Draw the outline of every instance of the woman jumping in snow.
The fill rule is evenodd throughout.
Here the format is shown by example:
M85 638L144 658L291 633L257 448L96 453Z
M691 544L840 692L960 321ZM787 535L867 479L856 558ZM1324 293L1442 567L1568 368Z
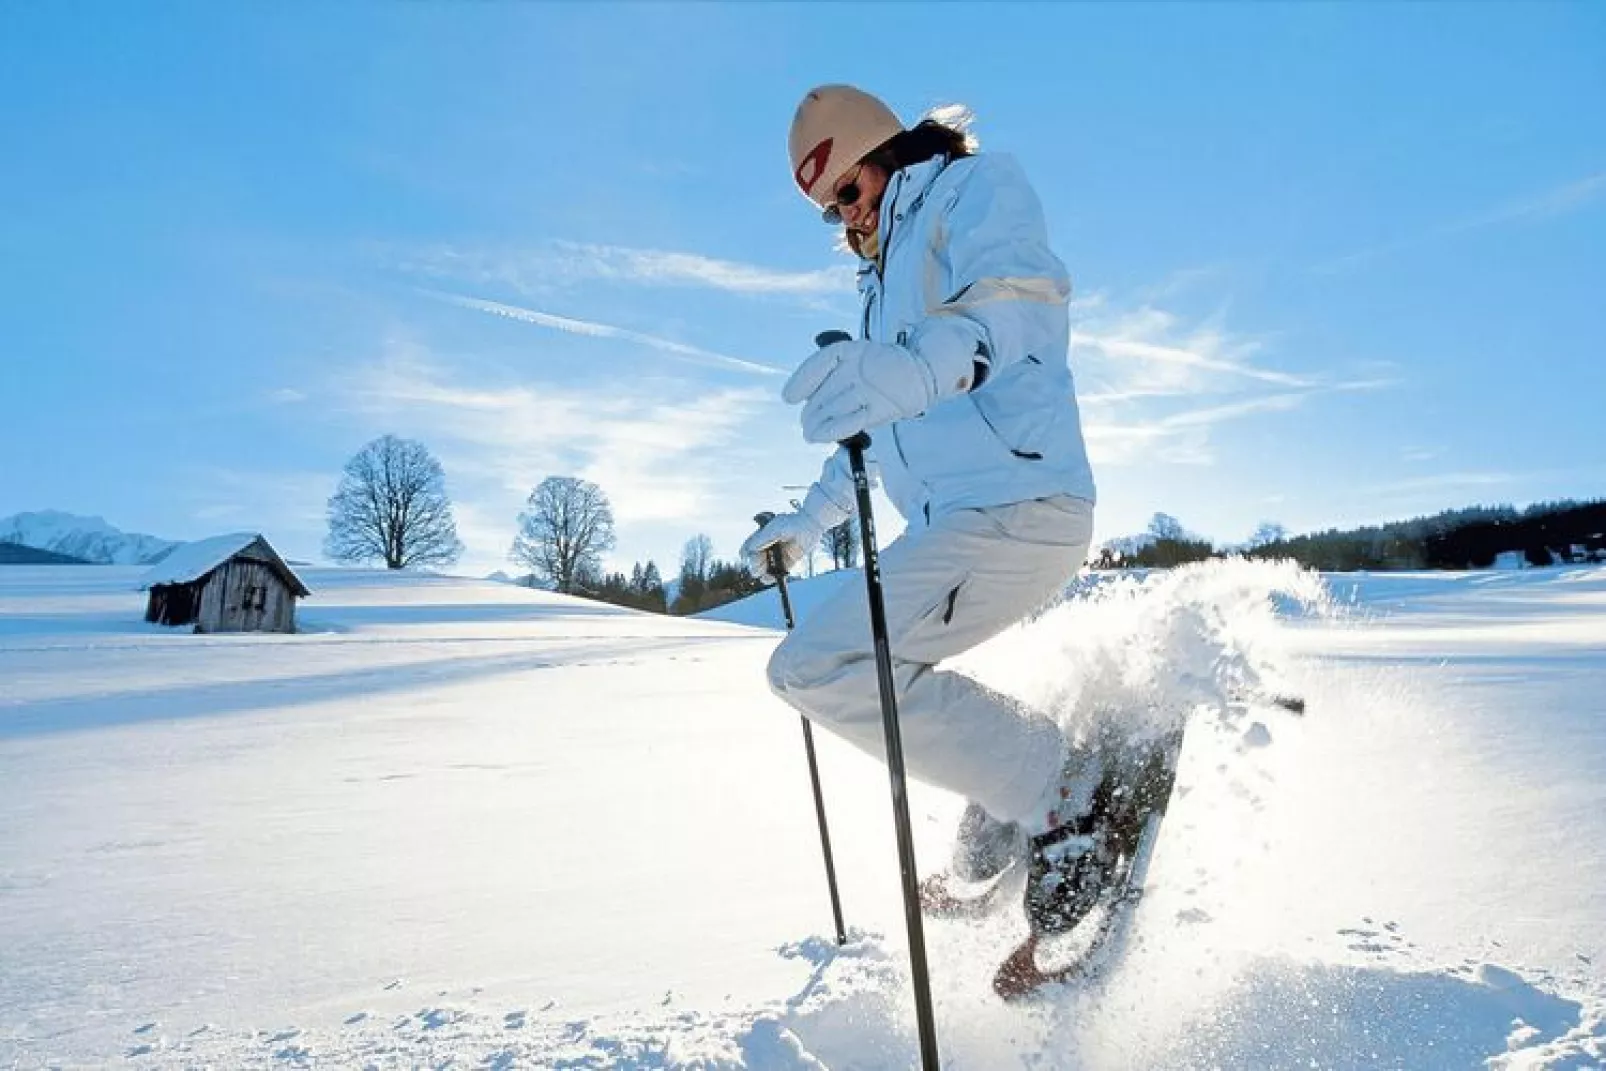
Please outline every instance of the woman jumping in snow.
M1029 848L1033 859L1025 904L1035 934L1062 932L1083 915L1092 889L1070 832L1086 833L1099 764L1089 751L1072 748L1054 719L938 664L1002 632L1056 596L1086 558L1091 539L1095 493L1068 362L1070 285L1064 267L1049 249L1040 203L1013 158L978 153L964 130L928 119L907 130L881 100L849 86L831 85L808 92L792 122L789 144L794 180L861 258L858 283L863 305L859 339L825 346L802 363L782 391L787 403L802 403L803 436L812 443L837 443L865 430L872 434L870 458L908 529L880 558L907 768L914 776L970 799L955 863L962 878L988 878ZM877 757L885 756L875 660L864 593L845 587L803 621L775 651L767 670L773 691L808 717ZM768 574L773 560L788 570L853 510L854 492L845 449L836 450L796 512L775 517L743 544L742 553L757 575Z

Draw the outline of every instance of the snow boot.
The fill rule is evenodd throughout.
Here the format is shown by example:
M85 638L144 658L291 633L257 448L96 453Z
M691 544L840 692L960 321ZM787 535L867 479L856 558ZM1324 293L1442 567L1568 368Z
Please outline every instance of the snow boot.
M1046 827L1028 839L1029 869L1025 892L1025 911L1034 936L1056 936L1070 931L1091 911L1110 876L1113 860L1104 848L1107 820L1113 816L1121 781L1104 747L1069 750L1050 808L1043 818Z
M1024 856L1027 849L1027 838L1019 823L996 819L979 804L972 802L967 805L959 823L954 844L951 872L956 879L964 882L979 883L995 878Z

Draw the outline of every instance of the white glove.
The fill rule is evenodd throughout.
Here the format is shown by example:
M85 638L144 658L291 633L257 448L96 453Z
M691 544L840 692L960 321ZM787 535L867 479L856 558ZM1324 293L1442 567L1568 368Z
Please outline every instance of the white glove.
M793 569L821 539L824 529L805 511L777 515L750 536L740 548L740 554L754 576L767 583L772 583ZM780 566L781 574L775 574L775 565Z
M816 443L839 442L865 430L895 421L920 415L941 398L970 389L973 363L966 356L956 379L946 374L940 384L929 362L906 347L862 340L837 342L818 350L795 371L783 388L783 399L791 405L806 401L801 419L805 440Z

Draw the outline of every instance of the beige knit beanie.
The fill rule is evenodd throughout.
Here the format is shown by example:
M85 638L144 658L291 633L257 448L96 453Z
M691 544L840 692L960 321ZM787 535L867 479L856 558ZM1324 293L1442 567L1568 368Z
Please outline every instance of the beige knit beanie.
M789 152L795 180L802 191L823 208L829 203L836 182L864 156L904 129L890 108L876 97L848 85L826 85L811 90L798 107L790 129Z

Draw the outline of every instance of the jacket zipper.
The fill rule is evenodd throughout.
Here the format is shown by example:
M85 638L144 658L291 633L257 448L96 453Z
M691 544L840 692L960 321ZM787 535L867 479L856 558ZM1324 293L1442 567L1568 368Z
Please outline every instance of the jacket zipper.
M884 302L877 308L877 300L884 285L884 274L881 266L887 262L891 253L894 224L900 220L902 215L897 209L897 198L903 185L907 180L907 176L900 172L898 176L898 187L892 191L892 207L882 239L880 261L873 269L875 273L875 282L866 305L863 326L863 337L870 339L870 320L873 309L877 315L878 335L884 335ZM901 441L895 422L888 425L898 459L905 471L909 471L909 464L902 448ZM917 210L923 200L926 190L905 210L910 214ZM930 519L929 496L923 510L929 525ZM922 488L930 495L922 480ZM950 603L949 616L953 612Z

